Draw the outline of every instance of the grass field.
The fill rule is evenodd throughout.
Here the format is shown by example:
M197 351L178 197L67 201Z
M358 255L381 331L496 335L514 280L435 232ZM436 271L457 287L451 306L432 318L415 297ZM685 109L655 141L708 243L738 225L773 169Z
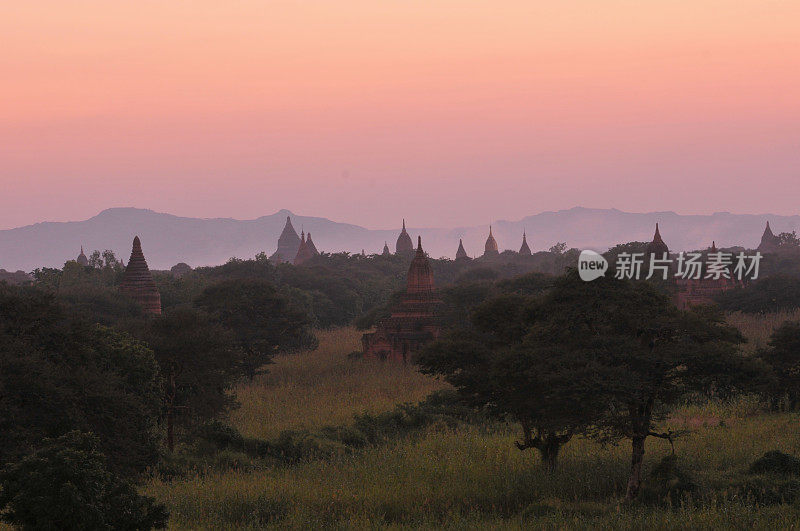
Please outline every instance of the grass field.
M776 529L798 528L800 503L764 503L758 496L742 498L730 485L748 479L748 465L767 451L776 449L800 456L800 418L795 414L765 414L754 399L740 399L733 403L686 407L674 412L669 424L691 431L675 443L679 464L691 473L697 486L695 498L672 508L665 504L621 506L619 502L624 492L629 454L628 445L604 446L582 438L570 442L563 451L560 469L552 478L544 474L534 453L518 451L512 443L518 435L514 426L454 428L435 424L416 434L351 454L322 460L250 470L229 469L167 482L153 479L145 489L170 507L172 528L261 528L265 527L314 528L418 528L445 527L461 529L566 528L706 529L727 528ZM309 429L350 423L355 413L388 411L401 402L415 402L445 385L401 366L348 358L348 353L358 349L360 334L350 329L321 332L319 350L278 359L267 374L239 387L237 394L243 406L228 419L246 436L269 438L286 429ZM738 315L730 317L752 340L747 349L764 342L769 330L788 316L771 316L760 320ZM666 441L648 440L646 459L647 471L670 452Z

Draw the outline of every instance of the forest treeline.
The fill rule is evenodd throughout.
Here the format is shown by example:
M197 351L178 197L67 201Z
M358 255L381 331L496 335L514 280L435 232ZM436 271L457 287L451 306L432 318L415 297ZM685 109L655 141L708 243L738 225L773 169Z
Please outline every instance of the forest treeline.
M305 267L270 263L263 254L251 260L232 259L222 266L154 273L163 301L163 316L149 317L116 290L124 270L112 252L93 253L89 267L68 261L62 269L37 269L31 286L0 285L0 508L3 520L22 527L145 528L164 526L167 516L164 507L137 492L134 485L149 473L174 473L181 466L173 451L179 443L228 440L262 458L308 457L307 452L323 454L304 434L288 434L276 441L246 441L218 423L236 404L234 385L267 370L274 357L316 347L315 328L355 324L367 329L385 314L403 287L409 260L398 256L322 255ZM495 261L431 261L440 290L443 336L416 359L422 371L448 380L457 394L388 417L363 417L362 423L313 436L353 448L374 443L443 416L463 422L495 418L520 424L519 449L537 448L549 470L555 469L560 448L578 435L607 441L630 440L633 453L627 499L635 500L641 487L645 440L652 437L671 440L674 434L657 430L670 406L686 398L758 393L777 407L797 408L800 401L800 324L788 323L776 331L769 346L756 356L742 356L739 331L725 324L716 310L677 311L663 285L605 279L585 284L572 271L578 251L559 248L527 258L510 253ZM780 271L720 298L722 308L758 312L800 307L796 276ZM81 502L67 495L64 485L83 485Z

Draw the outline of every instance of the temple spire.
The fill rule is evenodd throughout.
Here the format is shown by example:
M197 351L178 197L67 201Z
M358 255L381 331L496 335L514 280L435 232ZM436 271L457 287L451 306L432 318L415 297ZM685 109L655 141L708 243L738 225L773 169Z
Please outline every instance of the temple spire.
M456 260L465 260L469 258L463 246L463 244L462 239L459 239L459 244L456 255Z
M145 313L158 315L162 312L160 295L146 261L142 250L140 238L136 236L133 241L132 251L120 285L120 292L129 296L142 306Z
M662 238L658 222L656 224L654 236L652 242L649 243L646 248L646 254L653 254L660 259L664 254L668 255L669 251L668 247Z

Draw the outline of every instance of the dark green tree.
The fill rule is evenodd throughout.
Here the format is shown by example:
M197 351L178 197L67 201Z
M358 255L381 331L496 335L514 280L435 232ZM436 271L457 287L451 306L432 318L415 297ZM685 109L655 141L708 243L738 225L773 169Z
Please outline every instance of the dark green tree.
M648 437L671 439L671 433L658 433L656 424L668 414L668 408L690 393L712 393L719 395L756 386L763 373L763 365L741 355L737 347L742 338L738 330L725 324L720 314L711 307L688 313L679 311L667 296L646 282L626 281L603 277L592 282L583 282L574 270L560 279L548 294L541 317L531 334L555 350L570 352L584 359L588 370L585 374L594 374L593 386L596 396L607 403L604 413L594 424L598 435L604 438L629 438L632 444L631 467L626 496L627 501L635 499L641 487L645 442Z
M252 379L255 375L264 371L264 366L270 363L274 355L280 352L288 352L304 348L315 348L317 343L311 329L311 322L307 313L290 299L279 293L271 283L255 280L228 280L208 287L197 299L196 306L207 312L216 320L233 333L236 346L244 353L243 363L245 374Z
M455 387L466 402L499 417L514 420L522 426L522 441L516 444L520 450L536 448L547 470L552 473L556 469L559 450L577 433L584 432L601 414L604 403L599 398L593 368L582 356L582 352L559 346L554 346L531 335L531 331L544 312L538 300L530 296L504 295L481 304L471 313L471 326L466 329L457 329L422 352L417 359L423 373L441 375Z
M100 449L109 460L109 467L117 473L135 474L154 464L158 457L158 435L157 422L161 408L161 380L153 354L146 346L125 334L66 315L52 295L33 288L13 288L0 284L0 464L20 458L45 437L57 437L72 430L92 432L98 437Z
M167 447L172 451L175 441L175 425L188 426L213 417L232 408L236 402L231 389L243 374L244 357L231 333L202 312L189 307L177 307L156 318L151 318L139 322L133 333L145 341L153 350L164 381L164 391L163 398L167 428Z
M0 520L24 530L60 529L81 530L146 530L166 527L168 514L164 506L156 503L154 499L138 494L133 485L106 469L106 457L98 450L99 442L95 436L73 431L55 439L45 439L37 450L0 470Z
M800 407L800 322L793 321L785 323L772 334L768 347L761 352L760 356L771 368L775 376L777 385L771 386L769 394L775 399L787 398L789 402L789 407L793 409Z

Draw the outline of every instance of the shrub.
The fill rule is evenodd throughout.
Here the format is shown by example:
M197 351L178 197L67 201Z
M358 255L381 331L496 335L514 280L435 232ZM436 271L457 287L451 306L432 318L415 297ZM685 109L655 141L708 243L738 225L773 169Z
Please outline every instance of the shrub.
M775 450L766 453L751 465L749 472L755 474L766 474L795 475L800 476L800 459L791 455Z
M663 458L654 468L644 484L639 500L645 503L661 503L665 502L671 506L676 507L697 489L697 485L689 472L681 466L675 455L670 455Z
M139 495L133 486L106 469L104 456L97 451L98 439L92 435L76 432L71 432L56 439L45 439L40 449L0 471L0 508L3 522L26 529L63 529L84 530L107 529L148 529L165 527L168 515L164 506L155 503L152 498Z

